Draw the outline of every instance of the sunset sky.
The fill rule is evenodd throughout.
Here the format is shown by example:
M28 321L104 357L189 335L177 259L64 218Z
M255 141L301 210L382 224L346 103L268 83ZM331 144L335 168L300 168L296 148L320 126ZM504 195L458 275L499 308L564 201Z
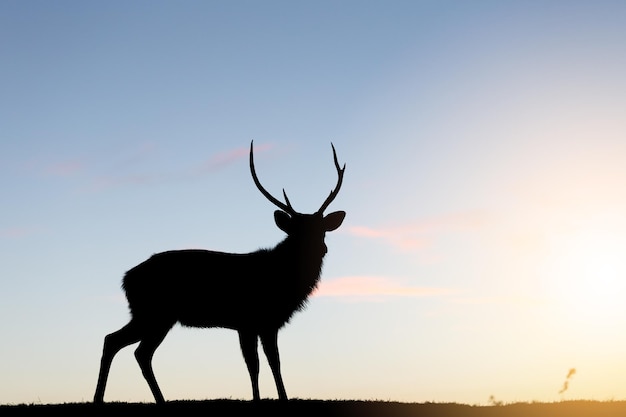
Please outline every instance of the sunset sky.
M0 403L77 402L93 399L104 335L121 328L130 318L120 285L123 273L155 253L169 249L202 248L244 253L277 244L285 235L273 224L274 207L254 187L246 160L251 139L255 141L256 170L263 185L278 197L284 187L296 211L315 212L337 182L330 142L346 167L343 189L328 210L346 210L343 227L327 236L328 253L319 290L279 336L284 381L290 398L347 399L488 403L491 396L499 401L557 401L563 399L625 399L626 391L626 2L620 1L202 1L4 1L0 2L0 317ZM235 331L186 329L176 326L155 354L154 369L166 399L251 398L252 393ZM105 401L153 401L129 346L114 359ZM277 395L265 358L261 362L261 396L273 398Z

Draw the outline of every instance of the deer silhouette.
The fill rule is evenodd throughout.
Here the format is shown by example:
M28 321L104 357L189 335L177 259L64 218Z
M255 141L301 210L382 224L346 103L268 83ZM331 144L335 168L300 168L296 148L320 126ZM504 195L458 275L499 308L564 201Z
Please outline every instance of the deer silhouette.
M173 326L178 323L184 326L205 328L216 327L233 329L238 332L241 350L251 379L253 400L260 400L258 378L259 370L258 343L260 339L274 378L280 400L288 400L281 374L277 340L278 332L290 319L295 312L303 309L308 297L317 285L327 248L324 241L325 233L337 229L344 220L345 211L337 211L324 216L323 212L337 196L342 184L345 166L340 167L334 147L331 143L338 179L335 187L319 209L313 215L295 212L283 188L284 203L272 196L259 182L254 167L253 142L251 142L249 160L251 175L256 186L265 197L280 209L274 212L275 224L288 235L273 248L242 254L237 254L195 249L170 251L156 254L128 271L123 278L123 285L131 315L130 323L105 337L98 380L94 398L94 403L102 403L113 357L123 348L139 341L135 357L157 403L164 403L164 397L156 381L152 366L153 354Z

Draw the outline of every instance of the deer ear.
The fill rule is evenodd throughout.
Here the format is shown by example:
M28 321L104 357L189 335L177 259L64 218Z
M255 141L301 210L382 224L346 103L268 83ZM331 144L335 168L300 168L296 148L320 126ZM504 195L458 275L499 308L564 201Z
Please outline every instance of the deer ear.
M324 226L326 231L332 231L337 229L342 223L345 217L346 212L342 211L336 211L338 212L333 212L329 214L324 217Z
M291 228L291 218L288 214L283 211L277 209L274 213L275 222L278 227L283 231L288 234Z

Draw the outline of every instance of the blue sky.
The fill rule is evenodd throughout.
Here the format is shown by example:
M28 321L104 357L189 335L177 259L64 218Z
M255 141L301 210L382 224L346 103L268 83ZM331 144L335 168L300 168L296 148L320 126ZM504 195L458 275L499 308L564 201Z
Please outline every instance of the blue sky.
M0 327L0 403L84 401L93 397L103 337L126 323L128 314L120 283L124 272L158 251L191 247L246 252L278 243L283 235L273 223L273 208L253 186L246 160L250 141L255 140L258 177L275 196L285 187L296 210L310 213L318 208L336 182L330 142L347 165L343 188L330 209L348 212L343 227L327 236L329 250L319 291L279 336L286 388L290 397L486 403L491 395L502 401L624 398L626 394L626 313L621 302L626 294L626 139L626 6L621 2L538 1L282 2L83 2L5 1L0 6L0 185L3 192L0 226ZM234 331L176 328L155 354L155 372L167 399L251 398L247 374ZM115 359L105 399L125 401L153 400L128 347ZM261 395L276 396L268 367L261 362ZM577 370L564 394L558 393L571 367Z

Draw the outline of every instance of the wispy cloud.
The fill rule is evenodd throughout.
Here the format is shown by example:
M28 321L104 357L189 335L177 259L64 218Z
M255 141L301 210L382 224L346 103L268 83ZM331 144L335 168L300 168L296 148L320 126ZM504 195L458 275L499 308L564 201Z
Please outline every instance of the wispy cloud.
M33 158L25 161L18 166L24 172L33 175L48 177L68 177L73 176L85 170L86 166L86 161L82 158L77 157L71 158L58 159L47 157L33 157Z
M371 301L379 301L391 297L432 297L448 295L454 292L449 289L433 287L423 287L406 284L404 279L380 276L348 276L322 281L314 293L314 296L325 297L339 297L352 300Z
M159 146L151 141L145 141L138 144L133 144L127 148L118 150L112 154L115 156L107 162L112 163L112 168L116 170L123 169L127 169L130 167L134 167L148 161L153 157L158 155Z
M471 231L479 228L485 223L485 217L484 213L477 211L454 213L431 218L423 221L415 222L399 225L378 227L362 226L352 226L347 228L347 233L357 237L378 240L397 249L404 251L416 251L426 249L432 246L437 237L445 233L455 233Z
M107 189L125 186L132 186L149 185L192 180L202 176L222 170L242 159L248 158L250 148L244 147L238 147L213 154L205 161L195 165L183 167L171 167L169 172L145 169L141 171L129 172L134 170L134 166L128 166L127 162L125 166L116 166L115 173L93 176L88 184L82 191L97 192ZM145 158L154 151L154 147L146 145L139 148L136 153L123 160L129 162ZM255 153L261 153L271 148L270 144L255 146Z
M217 153L212 156L200 166L199 172L214 172L222 169L238 161L238 160L248 158L250 149L247 147L238 147L233 149L228 150ZM257 154L266 151L273 146L269 144L256 145L254 149L256 155Z
M132 185L147 185L155 183L159 181L159 177L152 174L130 174L126 175L109 176L105 175L92 178L87 186L83 187L80 191L87 192L97 192L113 188Z
M66 177L74 175L84 170L85 166L84 161L77 159L68 160L57 162L44 167L44 173L51 176Z
M8 238L13 239L26 237L36 232L33 228L17 227L9 227L11 228L1 229L0 232L0 238Z
M86 192L98 192L108 189L126 186L141 185L147 185L159 182L168 176L151 172L151 168L148 168L158 154L158 145L150 141L146 141L136 144L132 144L119 149L110 150L104 155L99 155L94 161L89 172L87 172L87 180L85 185L79 191Z
M131 144L123 148L106 150L96 155L76 157L36 157L22 164L22 169L30 174L61 180L69 179L81 181L77 191L90 193L99 192L109 189L130 186L142 186L174 182L181 182L193 180L219 171L249 156L249 149L246 145L218 152L199 162L189 162L185 165L170 161L167 167L164 162L159 160L159 150L157 145L151 142L145 142L137 144ZM272 148L273 144L257 144L254 149L256 154L260 154Z
M364 226L352 226L347 229L350 234L357 237L380 240L403 251L409 251L423 249L432 245L432 239L424 236L418 236L417 232L409 227L389 227L375 228Z
M504 295L482 296L476 296L468 295L456 297L451 297L448 301L453 304L469 306L474 305L490 305L513 306L522 306L526 307L531 306L542 306L546 305L547 300L543 298L535 296L516 295L512 295L502 294Z

